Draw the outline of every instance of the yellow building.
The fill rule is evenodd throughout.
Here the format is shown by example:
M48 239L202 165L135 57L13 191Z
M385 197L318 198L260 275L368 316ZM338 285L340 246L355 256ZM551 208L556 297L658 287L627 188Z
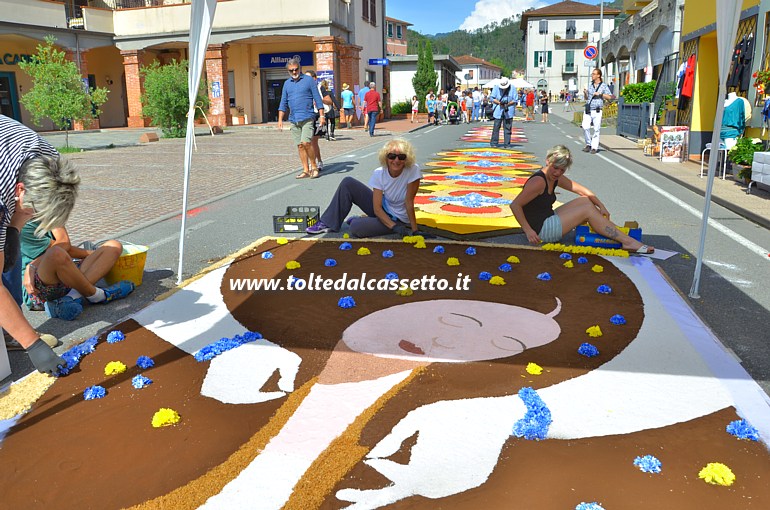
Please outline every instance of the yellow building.
M684 14L681 33L680 62L686 62L691 58L695 63L694 81L691 101L680 101L677 116L677 125L690 125L690 154L699 154L705 145L711 142L717 103L725 98L718 98L718 58L716 28L716 4L715 0L703 1L689 1L684 2ZM746 135L759 136L762 123L761 112L765 97L758 97L751 75L757 70L769 68L768 49L768 32L770 25L767 2L756 0L743 0L740 21L733 47L748 44L750 49L746 53L745 77L738 73L737 84L728 79L727 91L747 99L751 106L751 119L746 122ZM731 64L730 78L735 77L735 66Z

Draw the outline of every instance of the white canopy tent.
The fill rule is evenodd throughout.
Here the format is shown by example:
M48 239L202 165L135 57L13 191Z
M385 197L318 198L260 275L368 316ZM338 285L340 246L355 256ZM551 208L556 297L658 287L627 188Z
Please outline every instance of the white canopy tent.
M188 93L189 101L185 147L182 216L179 245L179 258L177 276L177 285L182 282L186 220L186 215L188 207L188 199L189 179L195 133L194 128L195 106L196 99L216 8L217 0L192 0L189 43Z

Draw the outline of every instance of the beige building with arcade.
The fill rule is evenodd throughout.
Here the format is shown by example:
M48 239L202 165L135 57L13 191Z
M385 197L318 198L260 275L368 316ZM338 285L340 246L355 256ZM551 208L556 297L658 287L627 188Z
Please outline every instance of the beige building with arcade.
M327 79L338 96L343 82L355 89L366 82L375 81L380 88L389 86L383 66L369 65L370 59L384 59L386 52L384 26L384 0L275 0L269 3L259 0L220 0L217 5L204 71L210 100L209 120L216 125L269 122L277 119L277 109L283 83L286 79L285 61L298 54L304 68L315 69L320 79ZM140 110L144 83L139 69L155 60L163 63L187 58L191 6L189 0L0 0L0 112L32 126L30 115L18 100L32 85L30 79L18 66L18 61L35 53L37 45L49 34L56 38L56 43L76 63L90 86L105 87L111 91L97 125L101 127L144 126L150 124ZM53 128L45 123L34 128L44 130Z

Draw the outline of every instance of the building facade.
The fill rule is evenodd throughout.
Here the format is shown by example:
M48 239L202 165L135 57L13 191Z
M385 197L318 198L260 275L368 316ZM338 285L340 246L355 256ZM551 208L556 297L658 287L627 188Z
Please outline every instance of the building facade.
M413 24L404 21L389 17L385 17L386 27L386 41L387 55L404 56L408 54L407 47L407 28Z
M525 35L526 61L525 79L539 88L557 94L559 90L566 89L580 91L588 87L591 70L597 65L598 51L595 59L588 59L583 55L588 46L598 46L599 39L608 35L614 27L614 17L621 13L616 9L603 9L603 20L601 6L567 0L551 5L522 13L520 27Z
M338 95L344 82L353 88L374 80L382 89L389 86L385 68L375 61L385 58L385 0L274 0L268 7L261 0L227 0L218 3L205 62L204 74L210 101L209 119L215 126L233 124L233 116L256 123L276 120L282 86L287 77L284 64L292 56L300 56L304 68L315 69L320 79L326 79ZM33 54L47 34L55 35L58 46L79 65L81 72L94 86L106 87L111 92L99 120L101 127L146 126L150 121L142 115L141 96L144 90L141 68L155 61L165 63L187 59L191 0L0 0L0 9L4 14L0 23L0 53L7 56L0 61L0 103L3 112L31 126L31 118L18 99L32 84L16 64L18 58ZM36 129L51 129L47 124Z
M482 88L490 81L501 76L502 68L483 59L469 55L464 55L455 57L456 62L463 68L458 72L456 76L458 84L464 88L473 88L477 87Z

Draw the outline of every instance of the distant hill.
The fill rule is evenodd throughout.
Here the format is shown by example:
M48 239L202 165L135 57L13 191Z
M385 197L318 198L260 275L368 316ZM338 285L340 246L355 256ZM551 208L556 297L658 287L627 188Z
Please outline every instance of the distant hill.
M460 30L432 35L424 35L412 30L407 29L407 53L416 55L419 42L430 38L434 54L449 54L453 56L470 55L484 59L503 68L505 74L509 74L512 69L525 69L526 57L523 32L519 27L521 19L521 13L470 32ZM611 2L605 2L605 8L623 9L623 0L615 0ZM627 16L622 14L616 18L616 25Z

